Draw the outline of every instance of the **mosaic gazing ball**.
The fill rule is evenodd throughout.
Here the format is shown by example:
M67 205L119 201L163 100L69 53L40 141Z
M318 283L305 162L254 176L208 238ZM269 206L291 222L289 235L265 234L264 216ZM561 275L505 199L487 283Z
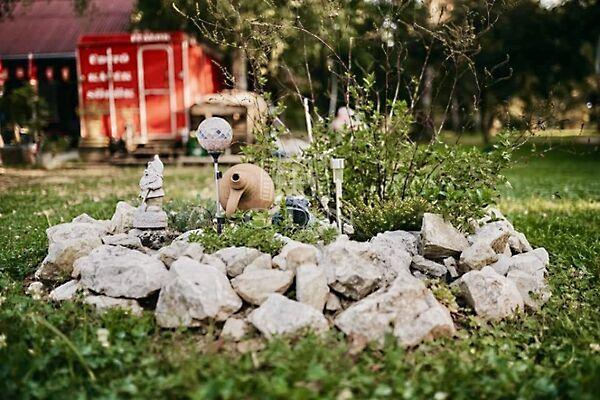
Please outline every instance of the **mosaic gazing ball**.
M211 117L201 122L197 130L197 136L200 144L208 153L221 152L230 146L233 136L232 128L226 120L218 117Z

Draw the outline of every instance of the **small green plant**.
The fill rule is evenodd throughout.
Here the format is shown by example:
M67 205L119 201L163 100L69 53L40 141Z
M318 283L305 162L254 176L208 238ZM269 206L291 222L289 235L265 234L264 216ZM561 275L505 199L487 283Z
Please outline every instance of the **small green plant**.
M195 203L176 201L172 201L166 204L164 208L168 216L168 225L172 228L180 232L185 232L191 230L212 227L213 221L215 214L215 205L213 201L198 199Z
M270 217L267 212L255 212L246 214L238 213L231 218L223 228L223 232L219 235L213 227L206 229L201 233L191 235L190 240L201 243L204 247L206 252L211 253L223 248L234 246L238 247L243 246L256 248L263 252L275 255L280 251L284 244L282 240L276 236L275 226L271 224Z
M285 244L282 236L305 243L316 244L320 243L327 244L334 240L337 236L337 232L333 227L316 224L306 227L299 227L287 219L277 223L272 223L272 217L267 211L251 211L246 213L239 212L229 219L220 236L213 226L206 227L201 233L191 235L190 240L201 243L204 247L206 252L212 253L226 247L239 246L251 247L272 255L277 255Z

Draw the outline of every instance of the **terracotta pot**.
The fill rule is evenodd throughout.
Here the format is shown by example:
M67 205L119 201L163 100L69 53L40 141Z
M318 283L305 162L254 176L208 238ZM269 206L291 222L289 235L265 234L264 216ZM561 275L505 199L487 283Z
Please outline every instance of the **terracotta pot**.
M220 203L225 210L228 217L234 214L235 210L245 210L268 209L273 205L274 197L274 183L268 174L261 168L252 164L238 164L227 170L220 181L219 186L219 199Z

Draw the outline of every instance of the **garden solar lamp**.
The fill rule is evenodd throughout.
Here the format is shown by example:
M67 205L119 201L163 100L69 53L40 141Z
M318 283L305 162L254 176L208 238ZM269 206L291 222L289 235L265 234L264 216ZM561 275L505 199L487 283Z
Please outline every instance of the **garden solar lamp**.
M343 179L344 159L338 158L331 158L331 166L333 173L333 180L335 185L336 205L336 216L339 233L343 233L342 219L341 212L342 187Z
M221 178L221 174L219 170L218 161L219 157L231 144L233 136L232 128L226 120L218 117L210 117L201 122L197 130L197 136L199 143L213 158L216 204L216 213L217 233L221 234L224 221L224 213L219 200L219 181Z

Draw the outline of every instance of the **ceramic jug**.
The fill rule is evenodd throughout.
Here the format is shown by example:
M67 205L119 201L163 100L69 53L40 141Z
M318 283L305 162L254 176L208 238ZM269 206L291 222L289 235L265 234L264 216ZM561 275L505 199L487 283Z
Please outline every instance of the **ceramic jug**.
M220 180L219 187L219 200L221 205L225 210L228 217L234 214L236 210L244 210L267 209L273 205L274 197L274 184L270 176L261 168L255 165L246 163L236 165L228 169Z

